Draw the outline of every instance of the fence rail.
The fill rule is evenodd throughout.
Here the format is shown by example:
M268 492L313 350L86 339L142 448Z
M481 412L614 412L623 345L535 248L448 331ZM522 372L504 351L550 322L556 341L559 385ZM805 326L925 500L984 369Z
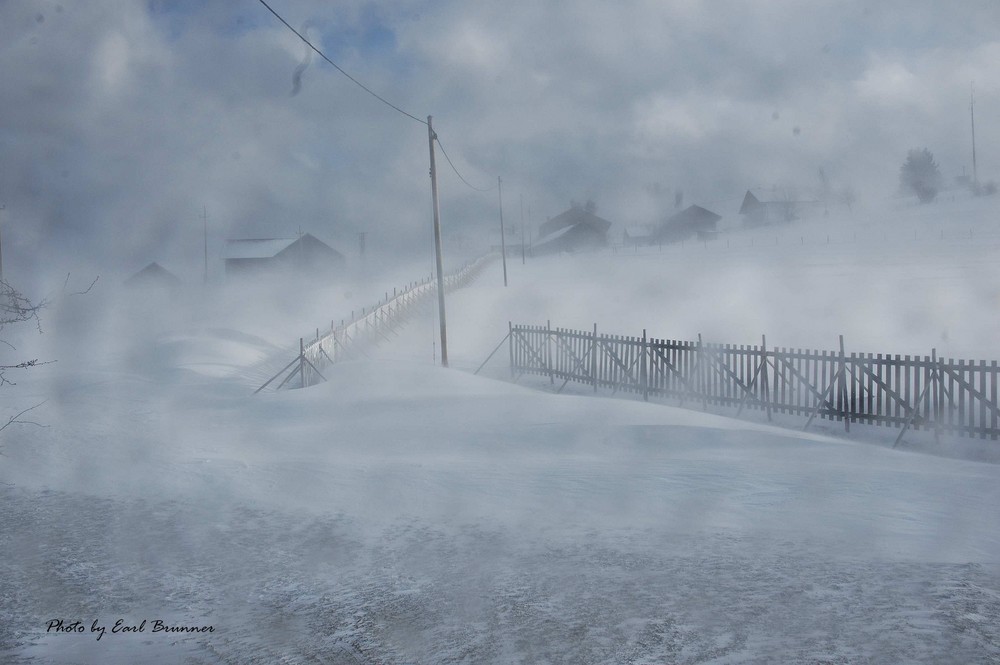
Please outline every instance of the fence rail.
M852 422L901 428L897 444L907 429L922 429L961 436L1000 439L997 361L973 361L938 358L935 350L930 356L919 356L844 352L842 337L839 351L823 351L770 347L762 336L760 346L721 344L652 338L601 334L596 329L585 331L554 328L547 326L510 325L508 339L512 375L534 374L547 376L552 384L560 380L559 392L570 382L592 385L594 392L602 388L641 395L645 398L677 398L681 405L696 404L707 410L708 405L765 411L770 420L774 412L807 417L806 428L817 418L841 421L848 431Z
M353 312L350 321L342 320L338 326L333 320L326 331L317 328L315 336L311 341L299 339L299 356L254 392L259 392L284 376L282 381L275 384L276 390L285 387L306 387L325 379L320 368L342 360L363 356L366 345L389 340L398 334L398 329L417 309L434 300L437 293L437 280L431 277L394 291L372 307L363 309L359 314ZM465 286L478 277L487 266L497 258L492 252L464 265L458 270L444 277L445 292Z

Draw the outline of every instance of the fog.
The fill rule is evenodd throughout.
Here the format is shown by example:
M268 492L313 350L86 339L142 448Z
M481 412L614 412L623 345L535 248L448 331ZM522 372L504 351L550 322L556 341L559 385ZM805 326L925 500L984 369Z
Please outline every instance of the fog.
M502 9L458 3L276 3L292 25L308 29L347 72L419 119L432 114L443 146L472 185L488 189L502 175L512 211L522 195L534 225L564 210L570 199L592 199L612 222L649 222L669 210L677 190L704 204L741 197L747 187L775 186L805 194L818 188L820 168L835 189L851 187L862 200L880 200L896 192L899 166L910 148L926 146L934 153L947 180L972 171L968 109L973 82L980 111L978 168L982 179L996 178L996 127L986 119L998 103L995 32L1000 18L992 2L964 3L961 11L945 11L936 3L834 3L805 7L785 2L708 9L683 3L505 5ZM200 274L203 208L210 219L210 251L216 258L226 237L292 237L301 227L346 253L357 248L356 233L366 231L372 252L428 257L427 135L420 125L377 101L319 59L299 74L304 45L258 4L42 2L4 3L1 79L9 102L3 118L4 164L0 177L8 267L26 275L57 264L71 270L128 275L154 259L184 273ZM481 246L496 217L496 198L467 189L440 157L443 224L448 242Z
M0 230L3 278L41 307L38 320L0 327L0 366L38 359L36 367L3 371L0 462L0 661L18 663L143 662L991 662L1000 656L1000 532L991 509L1000 499L997 444L913 432L893 450L894 430L781 420L776 428L757 413L688 409L570 387L562 394L529 376L512 381L505 347L473 375L515 323L731 344L834 350L842 334L848 351L1000 360L999 195L974 195L969 95L975 90L977 179L983 186L997 179L1000 19L995 3L740 3L634 2L476 3L268 2L348 73L399 109L381 103L313 54L260 3L32 1L0 3L0 79L7 103L0 117ZM442 368L437 303L427 302L322 371L327 380L306 389L253 392L299 354L299 345L431 277L434 266L426 126L434 117L446 273L500 244L497 176L502 176L508 286L498 258L473 283L446 295L450 368ZM343 255L329 271L302 269L302 261L251 276L226 263L229 239L300 238L307 232ZM541 223L586 200L611 224L606 246L587 252L520 253L521 234L534 247ZM721 216L712 232L646 246L625 241L625 231L649 227L693 203ZM936 199L923 205L899 183L908 150L927 147L942 173ZM806 202L795 219L755 226L739 210L751 189L765 200ZM128 280L154 261L174 275L153 285ZM154 633L154 620L212 632ZM111 631L119 618L136 632Z

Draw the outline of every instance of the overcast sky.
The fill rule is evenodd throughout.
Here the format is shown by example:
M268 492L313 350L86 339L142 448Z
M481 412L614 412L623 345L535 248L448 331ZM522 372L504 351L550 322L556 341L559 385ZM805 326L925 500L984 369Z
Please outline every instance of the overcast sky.
M969 95L975 81L979 178L1000 178L1000 4L996 0L707 2L650 0L578 0L487 2L440 0L355 1L269 0L274 9L307 34L341 67L401 108L421 119L431 114L444 147L470 184L486 188L504 177L505 219L519 224L521 195L534 225L564 210L571 199L596 201L599 214L616 223L652 222L672 209L677 190L690 202L732 215L747 187L765 186L806 194L818 187L821 168L835 189L853 187L862 203L894 196L907 149L929 147L947 179L971 170ZM86 269L127 274L154 260L200 276L202 209L207 210L214 258L226 237L288 237L302 228L353 256L359 231L367 231L371 250L431 257L431 214L426 127L376 101L327 64L313 57L296 92L294 80L307 49L257 1L0 0L0 197L5 263L13 269ZM497 220L497 191L480 194L464 186L438 154L446 260L474 250Z

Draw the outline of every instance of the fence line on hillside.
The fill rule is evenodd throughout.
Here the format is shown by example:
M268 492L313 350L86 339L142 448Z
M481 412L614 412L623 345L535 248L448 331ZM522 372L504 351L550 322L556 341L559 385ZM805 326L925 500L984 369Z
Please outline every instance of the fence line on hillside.
M431 276L418 282L414 282L401 289L394 289L391 296L387 292L384 298L371 308L365 308L359 313L352 312L351 320L342 320L339 325L331 320L329 330L316 329L315 337L307 343L304 337L299 339L299 355L284 368L256 390L255 394L282 377L282 381L276 384L277 391L289 384L295 387L307 387L325 379L321 371L322 367L346 359L364 357L364 346L397 337L399 327L420 307L434 300L437 295L437 280ZM475 279L496 257L492 252L465 264L458 270L444 277L445 292L465 286Z
M769 421L775 413L807 416L804 430L817 418L840 421L849 432L851 422L901 428L896 445L910 428L997 440L1000 436L1000 410L998 406L998 361L972 361L939 358L933 349L930 356L845 352L841 335L839 351L823 351L768 347L764 336L760 345L734 345L675 340L641 337L598 334L596 323L592 332L555 328L546 326L509 325L508 340L511 373L515 380L525 373L547 376L552 385L560 379L559 393L570 382L591 385L595 393L601 388L642 395L643 399L677 398L681 407L694 402L707 411L710 405L735 408L739 416L746 408L765 412Z

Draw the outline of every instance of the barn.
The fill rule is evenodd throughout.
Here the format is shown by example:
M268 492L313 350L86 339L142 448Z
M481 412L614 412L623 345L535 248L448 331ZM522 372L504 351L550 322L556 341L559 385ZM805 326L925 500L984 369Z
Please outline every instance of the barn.
M717 223L721 218L721 216L700 206L692 205L664 221L656 230L654 235L656 242L668 243L681 241L694 236L703 238L712 236L715 232Z
M327 277L340 275L343 271L346 263L344 256L339 252L310 234L306 233L296 238L232 239L226 241L224 250L225 272L227 276L247 276L270 275L281 273L307 274Z
M790 222L815 213L821 205L818 201L768 200L763 201L748 190L745 195L738 214L744 215L744 223L748 226L755 226Z
M557 216L541 224L539 229L540 237L533 245L532 250L533 254L546 254L564 252L574 252L599 248L607 246L607 233L613 224L606 220L581 207L575 206Z

